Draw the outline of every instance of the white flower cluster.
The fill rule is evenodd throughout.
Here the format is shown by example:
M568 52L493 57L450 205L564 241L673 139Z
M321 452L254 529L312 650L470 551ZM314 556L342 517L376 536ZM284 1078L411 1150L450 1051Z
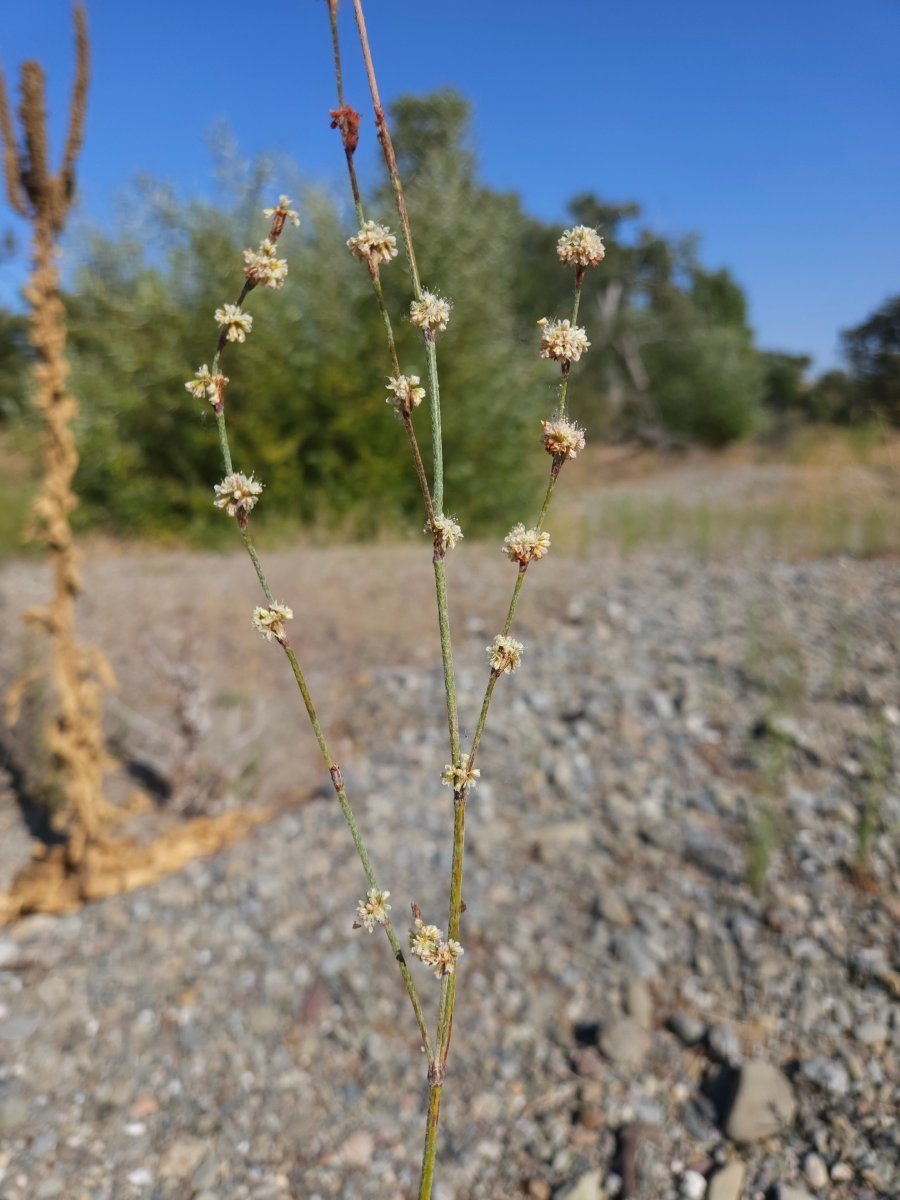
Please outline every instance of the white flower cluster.
M425 532L430 533L437 538L441 547L445 552L454 548L463 537L460 525L452 518L447 516L435 517L433 524L426 523Z
M444 940L442 931L434 925L426 925L418 916L409 932L410 948L412 954L428 966L434 967L434 973L437 979L453 973L457 959L464 953L462 946L452 939Z
M223 397L224 388L229 382L228 378L222 375L213 375L209 370L208 365L204 363L195 374L195 379L186 382L184 386L194 398L199 399L207 398L213 406L217 406Z
M385 398L386 402L394 405L399 409L409 412L411 408L420 405L426 394L425 388L420 386L420 377L413 375L409 376L401 375L390 378L387 383L387 388L394 394Z
M290 221L297 228L300 224L299 214L288 206L293 202L286 195L282 194L279 198L279 202L277 206L270 208L263 209L263 215L267 218L273 218L278 227L279 233L286 219Z
M557 253L560 261L567 265L583 268L599 264L605 256L605 248L602 239L595 229L582 225L564 231L557 244Z
M504 538L502 550L511 560L524 566L533 561L538 561L549 552L551 541L549 533L532 528L527 530L523 524L517 523Z
M272 289L278 289L282 287L288 272L287 260L278 258L275 243L267 237L260 244L258 251L244 249L243 256L245 261L244 274L250 282L262 285Z
M444 785L453 787L455 791L463 793L475 787L481 774L480 769L470 767L470 756L462 756L459 767L453 767L451 763L445 766L440 779Z
M219 325L225 332L226 340L232 342L245 342L247 334L251 331L253 322L252 315L243 313L239 306L231 304L226 304L215 311L215 319Z
M511 673L517 669L520 664L524 647L522 643L503 635L496 635L492 643L485 648L490 662L491 670L499 674Z
M284 622L293 619L294 613L288 606L273 602L269 607L262 607L258 606L253 610L252 623L255 629L268 640L275 639L282 643L285 637Z
M581 327L573 326L568 319L551 323L546 317L537 322L542 327L540 356L563 363L577 362L590 346L585 330Z
M577 425L564 419L558 419L551 422L542 420L542 442L549 455L574 459L579 451L583 450L585 446L585 437L584 430Z
M356 235L347 240L347 245L353 255L361 261L381 261L388 263L398 255L396 237L390 233L390 228L368 219Z
M443 332L447 327L452 306L451 302L427 290L423 290L421 300L412 301L410 307L410 317L413 324L426 331L435 332Z
M392 906L386 902L391 893L387 891L379 891L375 889L368 889L366 901L359 900L356 911L357 919L353 927L364 927L368 933L373 932L376 924L384 925L388 919L387 915Z
M248 477L238 472L225 477L220 484L213 485L216 496L214 506L226 509L229 516L239 516L248 514L256 504L264 486L261 482L254 479L252 475Z

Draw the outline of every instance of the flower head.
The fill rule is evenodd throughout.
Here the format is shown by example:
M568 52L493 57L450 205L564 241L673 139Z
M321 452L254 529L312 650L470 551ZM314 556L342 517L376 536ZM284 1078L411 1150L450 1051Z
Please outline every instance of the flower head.
M270 238L266 238L260 244L258 251L247 249L242 252L245 262L244 273L248 280L255 284L260 284L273 289L281 289L288 271L287 260L277 258L276 245Z
M396 239L390 232L389 228L370 220L365 222L356 235L348 239L347 244L352 254L362 261L389 263L398 254Z
M367 893L367 900L359 900L356 911L357 919L353 928L362 927L369 933L373 932L376 924L384 925L388 919L387 915L392 906L386 903L391 891L379 891L375 889L369 889Z
M463 537L460 525L451 517L447 516L434 517L433 523L426 523L424 532L432 534L445 552L454 548Z
M486 649L492 671L498 674L511 673L519 666L524 648L523 644L511 638L498 634Z
M506 553L510 560L524 566L533 561L538 561L548 553L551 543L550 535L545 531L539 531L534 528L526 529L523 524L517 523L504 538L502 550Z
M537 322L542 327L540 356L563 363L577 362L583 353L588 350L590 343L583 328L571 325L568 319L561 321L550 323L546 317Z
M272 230L272 236L276 238L282 232L285 220L290 220L295 227L300 225L299 214L288 206L293 202L283 193L279 198L279 202L276 207L263 209L263 215L267 218L272 218L273 223Z
M462 793L475 787L481 773L479 768L469 768L470 756L462 756L458 767L453 767L451 763L446 765L441 776L441 780L444 785L453 787L455 791Z
M399 409L408 412L414 407L420 405L426 394L425 389L420 386L420 377L413 375L409 376L401 375L390 378L387 383L387 389L395 394L386 397L386 402L394 405Z
M195 374L195 380L187 381L184 386L194 398L199 399L207 398L214 407L220 403L223 397L224 388L230 380L221 374L213 375L209 370L207 364L203 364Z
M226 510L229 516L245 517L256 504L264 485L253 478L239 473L234 473L224 478L221 483L214 485L214 490L217 497L214 502L215 506Z
M245 342L247 334L252 330L253 318L250 314L243 313L239 306L225 303L224 307L215 310L215 319L224 332L225 340L233 342Z
M427 290L423 290L421 300L412 301L410 307L410 317L413 324L426 331L435 332L443 332L447 327L452 306L451 302Z
M253 612L252 623L255 629L268 640L274 639L283 643L286 636L283 625L285 621L293 619L294 613L288 606L273 602L269 607L256 607Z
M416 917L413 928L409 930L410 949L412 954L427 965L435 968L435 976L439 978L453 973L457 959L464 953L462 946L453 939L444 940L442 931L433 925L426 925L420 917Z
M557 244L557 255L564 264L583 268L599 264L605 256L605 248L602 239L595 229L583 225L579 225L564 231Z
M541 421L543 431L542 441L547 452L553 456L561 456L574 459L579 451L585 448L585 437L584 430L577 425L561 418L554 421Z

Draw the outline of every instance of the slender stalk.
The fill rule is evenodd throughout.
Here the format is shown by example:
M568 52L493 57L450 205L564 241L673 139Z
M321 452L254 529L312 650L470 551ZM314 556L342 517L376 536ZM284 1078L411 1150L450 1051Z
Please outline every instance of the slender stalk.
M437 1136L442 1095L442 1083L433 1083L430 1088L428 1109L426 1121L426 1135L422 1163L418 1196L418 1200L429 1200L432 1191L437 1144Z
M422 299L422 287L416 259L405 197L388 124L381 102L361 0L354 0L354 8L364 62L376 119L379 138L391 183L404 241L415 300ZM429 384L430 409L432 426L433 494L435 512L439 516L443 515L444 493L444 476L440 398L435 339L433 333L424 336Z
M459 722L457 698L449 621L449 605L447 593L444 558L435 555L433 563L434 569L444 685L450 743L451 762L454 767L459 766L460 756Z

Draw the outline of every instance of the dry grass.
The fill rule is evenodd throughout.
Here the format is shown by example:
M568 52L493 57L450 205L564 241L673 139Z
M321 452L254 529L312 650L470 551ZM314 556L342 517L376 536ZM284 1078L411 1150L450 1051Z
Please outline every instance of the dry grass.
M745 446L720 454L695 451L665 458L647 451L602 447L585 453L582 472L572 472L573 488L561 500L555 525L572 528L565 548L586 555L605 545L625 554L647 544L691 553L705 559L746 552L790 560L845 554L863 558L900 555L900 439L897 435L866 439L851 433L820 431L815 437L807 433L781 452Z

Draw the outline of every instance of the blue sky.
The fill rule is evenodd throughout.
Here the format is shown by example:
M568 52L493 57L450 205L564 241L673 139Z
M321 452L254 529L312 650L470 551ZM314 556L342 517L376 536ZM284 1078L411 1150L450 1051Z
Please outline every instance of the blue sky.
M835 363L838 330L857 323L900 287L900 0L758 0L753 6L710 0L652 0L628 4L581 0L556 5L525 0L459 0L441 5L399 0L368 0L367 19L384 100L453 84L471 100L482 176L491 186L520 192L527 211L564 225L568 197L588 189L610 200L638 200L649 225L667 235L700 234L702 260L710 267L728 266L747 292L759 344L812 355L821 369ZM173 182L183 194L210 192L208 137L217 120L227 121L244 152L277 151L295 158L307 176L344 188L343 159L326 111L335 104L325 0L249 4L244 0L156 0L151 4L87 0L94 66L78 202L94 221L110 220L116 195L138 171ZM18 63L35 56L47 70L49 103L58 148L72 70L72 29L69 0L0 0L0 58L9 91L17 92ZM365 113L366 95L355 52L351 3L342 0L349 101ZM21 263L0 264L0 301L8 303L21 277ZM0 230L18 227L6 208L0 208Z

